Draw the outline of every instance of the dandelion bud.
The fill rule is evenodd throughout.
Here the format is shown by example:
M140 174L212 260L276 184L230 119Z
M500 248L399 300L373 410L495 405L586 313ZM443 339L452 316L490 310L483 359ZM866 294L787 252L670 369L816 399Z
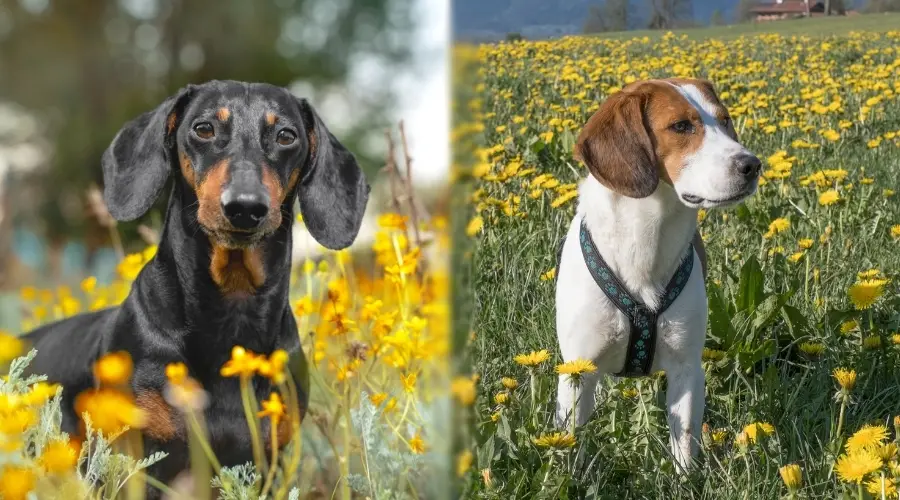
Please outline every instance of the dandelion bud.
M802 483L802 472L800 466L797 464L790 464L779 468L779 472L783 481L789 490L793 491L799 488Z

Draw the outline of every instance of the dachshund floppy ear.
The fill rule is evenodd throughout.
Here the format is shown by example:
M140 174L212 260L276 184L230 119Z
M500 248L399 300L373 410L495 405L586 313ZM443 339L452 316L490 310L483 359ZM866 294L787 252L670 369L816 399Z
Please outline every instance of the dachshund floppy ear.
M365 210L370 189L363 174L354 157L328 130L306 99L297 99L309 144L308 159L303 167L297 191L302 215L307 229L318 242L327 248L337 250L345 248L353 242L359 230Z
M621 92L608 98L588 121L578 138L575 149L575 158L583 162L596 179L611 190L631 198L642 198L648 196L654 192L659 182L656 153L645 122L643 109L647 99L646 95L638 92Z
M175 153L175 133L191 89L187 87L167 99L154 110L144 113L128 123L119 131L101 158L104 180L104 199L112 216L119 221L128 221L136 219L146 213L158 197L168 178L171 167L170 163Z

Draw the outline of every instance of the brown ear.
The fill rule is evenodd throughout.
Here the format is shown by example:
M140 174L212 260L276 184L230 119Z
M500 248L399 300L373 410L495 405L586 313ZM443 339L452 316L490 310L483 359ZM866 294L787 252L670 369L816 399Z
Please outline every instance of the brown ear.
M608 98L588 121L578 138L575 148L575 158L583 162L595 178L605 186L616 192L632 198L642 198L648 196L654 192L659 182L656 154L647 127L643 110L647 99L647 94L638 92L621 92Z

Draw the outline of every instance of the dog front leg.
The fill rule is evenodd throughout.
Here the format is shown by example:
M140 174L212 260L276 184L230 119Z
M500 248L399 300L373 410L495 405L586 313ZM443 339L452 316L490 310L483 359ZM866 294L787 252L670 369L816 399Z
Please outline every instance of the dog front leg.
M704 409L705 393L705 374L698 359L697 364L689 363L667 373L668 384L667 397L668 422L670 434L670 446L680 472L686 472L691 466L691 461L697 455Z
M569 375L560 375L558 383L556 421L558 427L562 429L568 428L569 419L574 409L576 426L584 425L590 417L595 405L595 390L602 375L596 373L583 375L579 385L574 385Z

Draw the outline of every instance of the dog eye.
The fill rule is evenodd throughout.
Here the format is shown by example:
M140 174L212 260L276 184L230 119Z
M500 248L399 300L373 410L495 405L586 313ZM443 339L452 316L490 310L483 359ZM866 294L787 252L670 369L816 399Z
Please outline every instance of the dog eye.
M730 116L725 116L722 120L724 126L727 128L729 127L731 123L731 119Z
M283 129L278 132L276 136L276 140L280 145L287 146L293 144L297 137L295 133L288 129Z
M694 127L690 120L682 120L675 123L671 126L672 130L678 133L682 134L691 133L694 131Z
M197 136L203 139L210 139L215 136L215 132L213 127L211 123L207 122L202 122L194 125L193 130Z

